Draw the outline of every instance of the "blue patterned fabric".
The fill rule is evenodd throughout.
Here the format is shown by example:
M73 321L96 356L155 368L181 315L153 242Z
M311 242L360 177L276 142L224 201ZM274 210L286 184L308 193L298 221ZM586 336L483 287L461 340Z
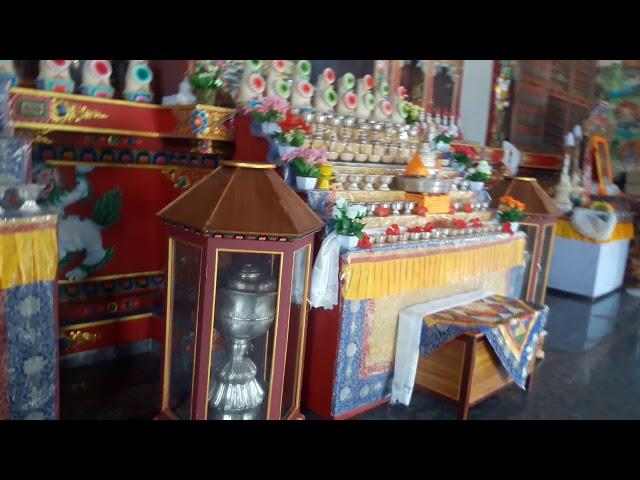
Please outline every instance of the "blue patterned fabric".
M5 293L4 315L6 323L9 360L8 364L9 418L17 420L56 419L57 348L55 319L54 290L55 286L52 281L9 288Z
M365 343L365 315L373 300L349 301L343 300L335 375L334 382L331 414L335 417L340 416L384 399L390 395L393 372L392 368L385 372L362 377L361 373ZM421 355L427 355L462 333L464 329L455 326L427 328L423 326L421 334ZM509 274L510 296L518 296L521 289L524 267L518 266L509 270ZM539 315L540 319L533 332L538 336L546 320L546 310ZM509 370L513 370L515 375L517 367L505 366ZM395 245L389 249L396 249Z
M364 344L364 333L365 317L368 301L345 301L343 306L336 369L336 375L333 392L332 415L338 416L383 399L390 394L392 371L370 376L366 378L361 378L360 371L363 358L362 351Z
M506 344L503 332L498 328L467 328L448 324L439 324L429 327L423 322L420 339L420 356L425 357L456 337L467 332L480 332L484 334L496 353L502 364L514 381L521 389L525 389L529 366L535 354L538 341L547 319L549 307L543 306L538 314L527 320L527 322L535 322L522 349L522 354L520 358L516 358Z

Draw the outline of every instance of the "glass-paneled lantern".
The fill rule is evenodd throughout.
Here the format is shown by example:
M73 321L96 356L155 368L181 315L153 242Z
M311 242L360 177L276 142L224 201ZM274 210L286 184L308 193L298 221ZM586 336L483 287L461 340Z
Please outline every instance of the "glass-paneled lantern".
M300 390L306 326L307 301L314 233L323 227L323 223L274 170L275 165L232 162L222 162L221 166L192 187L158 214L167 225L169 236L166 327L163 361L163 380L161 418L179 419L300 419Z
M546 297L547 283L558 216L562 216L562 211L556 206L554 201L537 182L536 178L522 177L507 177L490 190L493 209L498 207L500 197L507 195L525 204L525 217L520 223L520 229L527 234L527 242L526 249L529 254L525 268L523 286L521 298L534 303L543 304Z

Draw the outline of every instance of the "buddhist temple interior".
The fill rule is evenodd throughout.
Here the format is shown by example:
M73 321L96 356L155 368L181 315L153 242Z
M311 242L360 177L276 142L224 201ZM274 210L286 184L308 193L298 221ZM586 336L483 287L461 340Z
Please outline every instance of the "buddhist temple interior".
M342 60L0 60L0 420L601 420L640 419L638 360L640 341L640 60Z

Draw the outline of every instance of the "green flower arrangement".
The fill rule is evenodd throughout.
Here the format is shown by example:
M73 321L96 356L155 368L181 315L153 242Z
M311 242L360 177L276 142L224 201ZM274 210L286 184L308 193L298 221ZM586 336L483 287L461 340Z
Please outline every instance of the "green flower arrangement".
M205 90L219 90L223 84L222 76L224 72L224 68L223 63L219 60L196 60L193 70L189 74L189 80L191 85L194 89Z
M406 102L405 107L407 112L406 121L409 124L419 123L420 119L421 109L416 105Z

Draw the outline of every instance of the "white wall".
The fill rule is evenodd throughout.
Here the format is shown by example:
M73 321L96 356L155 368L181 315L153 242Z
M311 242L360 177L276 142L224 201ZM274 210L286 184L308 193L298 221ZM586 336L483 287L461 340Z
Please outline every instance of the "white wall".
M460 125L466 142L485 144L488 126L491 94L492 88L493 60L464 60L464 69L460 105Z

